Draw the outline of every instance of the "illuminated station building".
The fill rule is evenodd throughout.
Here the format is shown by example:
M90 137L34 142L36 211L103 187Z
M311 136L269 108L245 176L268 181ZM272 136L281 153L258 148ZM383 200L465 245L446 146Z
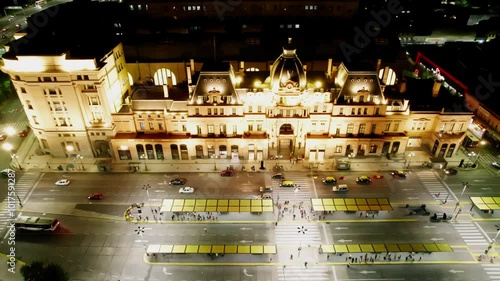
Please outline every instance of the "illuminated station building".
M126 64L121 43L119 43L93 57L80 50L60 50L51 54L38 54L31 49L20 47L4 55L3 71L10 75L41 149L54 157L72 157L79 155L88 158L106 158L125 163L144 161L161 163L165 160L182 161L197 161L201 159L226 159L223 163L232 164L257 163L261 160L281 158L303 158L311 163L322 163L350 157L363 157L387 155L403 155L408 148L428 147L435 157L450 157L457 152L472 116L471 112L453 112L422 107L414 111L404 91L405 83L400 83L397 91L388 91L397 79L394 72L387 67L380 67L375 71L356 71L348 69L343 63L334 64L331 58L323 62L325 69L308 71L307 66L300 61L297 50L288 43L267 71L245 71L255 69L247 62L177 63L165 63L169 69L159 68L155 75L155 85L138 84L131 85L138 75L136 64ZM439 98L439 85L434 85L434 89L417 94L429 98L431 103Z

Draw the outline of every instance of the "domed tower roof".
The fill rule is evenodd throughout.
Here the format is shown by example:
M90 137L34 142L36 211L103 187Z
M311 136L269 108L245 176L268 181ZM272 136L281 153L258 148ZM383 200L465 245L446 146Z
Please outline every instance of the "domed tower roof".
M291 39L289 39L288 45L283 48L283 52L277 60L273 64L271 69L270 76L271 87L274 93L281 89L297 89L297 88L301 91L305 89L306 85L306 77L304 69L302 64L300 60L296 54L296 49L291 46Z

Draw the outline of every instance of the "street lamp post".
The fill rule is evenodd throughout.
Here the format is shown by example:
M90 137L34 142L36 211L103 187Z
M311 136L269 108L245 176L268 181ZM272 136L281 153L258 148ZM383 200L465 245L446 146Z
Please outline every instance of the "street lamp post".
M149 171L148 170L146 162L147 157L146 154L142 154L140 157L140 159L143 159L144 161L145 171Z
M415 153L409 153L408 156L408 163L407 168L408 168L410 167L412 158L415 156Z
M301 227L297 227L299 235L300 234L301 234L305 235L308 229L307 229L303 226ZM298 251L298 257L300 257L301 249L302 251L301 244L302 240L301 242L300 240Z
M283 273L284 281L286 281L286 277L285 272L286 265L283 265Z
M212 158L214 162L213 161L214 165L214 171L217 171L216 163L216 159L217 157L215 154L210 157Z
M461 206L460 202L465 191L471 185L467 182L462 182L463 186L463 189L461 193L459 199L458 197L458 201L455 206L454 210L455 212L458 206L459 208L459 209L457 213L455 213L454 218L455 221L461 211L462 206Z
M142 186L142 190L143 188L146 192L148 199L148 203L150 207L151 212L153 215L153 209L152 209L150 197L149 190L152 186L150 184L146 184Z
M78 155L76 156L78 160L79 158L80 164L81 166L83 171L85 171L85 169L82 159L85 158L81 155Z
M143 233L145 232L145 227L137 226L139 227L135 230L136 234L140 235L141 239L141 243L142 241L145 249L146 251L146 248L147 250L146 245L144 241Z
M480 141L479 145L479 149L477 155L476 154L476 159L474 163L475 166L478 162L482 151L482 147L486 144L486 141L482 140L483 141Z
M492 244L493 244L500 234L500 227L499 225L495 225L496 229L497 227L497 232L491 243Z
M19 170L23 170L23 169L18 160L19 156L12 152L14 151L13 146L9 143L4 143L2 146L4 150L6 150L9 154L11 158L11 161L16 165Z

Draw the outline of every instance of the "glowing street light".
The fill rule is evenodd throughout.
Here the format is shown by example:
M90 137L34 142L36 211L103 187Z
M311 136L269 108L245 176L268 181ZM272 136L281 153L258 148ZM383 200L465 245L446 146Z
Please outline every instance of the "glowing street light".
M148 170L146 162L147 156L144 154L143 153L140 157L140 159L143 159L144 161L145 171L149 171Z
M415 153L409 153L408 156L408 163L407 167L409 168L411 163L412 158L415 156Z
M6 129L4 130L7 135L12 136L16 134L16 130L15 129L11 127L6 127L8 128L4 128Z
M85 158L81 155L77 155L76 158L79 159L81 166L83 171L85 171L85 169L82 159Z
M4 143L2 146L3 149L7 151L10 155L12 161L14 161L18 169L23 170L23 169L18 160L18 158L20 157L13 153L14 149L12 145L9 143Z

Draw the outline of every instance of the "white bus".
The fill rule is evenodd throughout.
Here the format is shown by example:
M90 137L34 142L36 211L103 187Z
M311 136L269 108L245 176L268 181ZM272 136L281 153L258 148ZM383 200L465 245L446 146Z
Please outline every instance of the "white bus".
M47 4L47 1L45 0L39 0L35 2L35 7L41 8L43 6Z
M33 231L52 231L56 230L60 223L57 219L49 217L36 217L24 216L20 216L15 220L15 225L16 229L26 230Z

